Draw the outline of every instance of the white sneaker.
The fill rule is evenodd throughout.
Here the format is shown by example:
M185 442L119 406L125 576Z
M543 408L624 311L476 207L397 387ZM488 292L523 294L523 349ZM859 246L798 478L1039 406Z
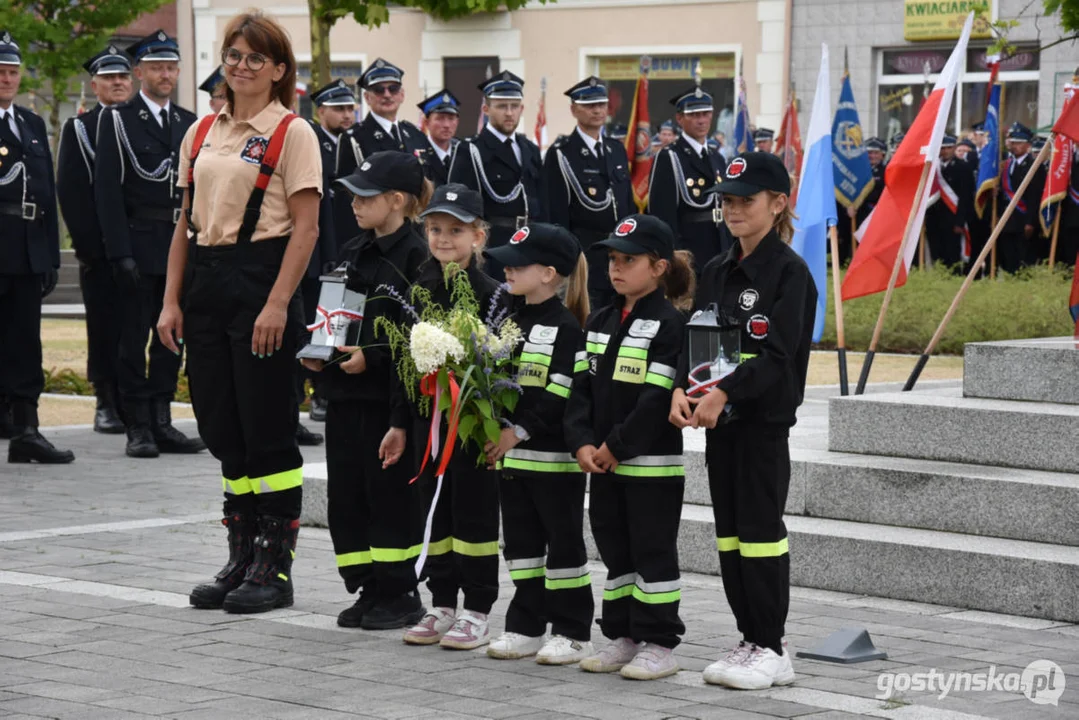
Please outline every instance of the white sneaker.
M405 643L415 645L428 645L437 644L447 632L455 624L455 608L441 607L434 607L422 617L418 623L405 632L403 639Z
M633 660L620 669L620 673L624 678L639 680L653 680L675 674L680 669L671 649L653 643L643 642Z
M624 637L613 641L597 653L581 660L579 666L583 671L598 673L606 673L619 671L624 666L633 660L638 650L638 645L629 638Z
M489 627L487 614L478 613L466 610L458 616L453 626L442 638L439 643L443 648L465 650L473 649L489 643Z
M567 665L577 663L595 653L592 642L575 640L561 635L553 635L538 652L536 662L543 665Z
M752 646L743 640L735 646L721 653L718 660L706 667L703 673L703 678L706 683L713 684L722 684L721 679L723 672L733 665L740 664L744 655L748 655Z
M533 656L544 647L545 636L532 637L517 633L506 631L498 638L491 642L487 650L487 656L498 659L518 659Z
M785 648L782 655L776 654L773 650L752 645L750 652L741 657L741 662L729 667L718 676L718 684L737 689L754 690L766 689L774 685L788 685L794 682L795 676L789 654Z

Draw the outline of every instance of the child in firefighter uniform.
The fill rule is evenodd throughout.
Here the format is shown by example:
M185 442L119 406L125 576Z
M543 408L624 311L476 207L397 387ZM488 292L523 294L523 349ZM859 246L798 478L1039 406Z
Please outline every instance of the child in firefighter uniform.
M506 631L488 647L488 655L502 660L534 656L539 664L561 665L576 663L593 653L590 634L594 605L583 534L585 477L567 447L561 427L577 354L584 352L583 326L588 314L587 265L576 237L562 226L532 222L515 233L505 245L485 252L504 267L510 294L526 301L514 317L522 332L522 345L516 353L522 394L497 445L489 442L487 452L489 462L501 461L500 501L503 519L504 553L516 590L507 612ZM566 305L557 294L562 284L566 283ZM552 628L551 639L545 639L548 622Z
M443 648L469 650L489 643L488 615L498 594L499 515L497 471L478 466L478 448L463 446L458 438L434 510L428 554L422 571L432 594L432 608L404 634L405 643L420 645L440 644ZM421 267L417 284L431 291L430 301L444 308L452 307L451 290L444 277L446 267L453 262L465 273L483 312L500 308L506 295L497 283L478 267L487 236L487 224L482 220L483 202L479 193L461 184L451 183L438 187L423 217L432 259ZM437 479L433 474L434 464L429 460L420 480L428 507L434 501ZM384 443L389 462L401 456L405 433L394 428ZM424 448L432 420L414 415L414 446ZM463 611L457 612L458 594L463 594ZM444 423L439 447L445 447Z
M576 365L564 426L566 441L584 471L591 473L589 513L593 535L608 572L603 595L601 630L612 643L580 662L581 669L591 672L620 672L629 679L655 679L676 673L679 668L672 653L685 629L679 617L680 577L676 544L684 490L682 431L663 421L663 410L668 409L683 337L684 318L665 296L676 298L692 295L693 273L688 251L674 252L674 234L662 219L633 214L621 220L610 238L597 244L609 250L609 277L618 296L613 304L594 313L587 324L586 353Z
M391 427L406 428L410 425L408 407L391 391L396 370L383 333L375 331L375 318L382 317L401 322L406 310L390 295L387 286L405 298L427 255L426 241L412 220L422 211L433 190L417 157L391 150L371 154L352 174L336 182L352 195L352 206L361 234L344 245L338 258L346 264L347 289L365 296L357 347L340 347L333 362L304 358L304 366L320 374L320 386L328 403L326 423L328 520L338 569L350 594L362 590L355 604L338 614L338 626L389 629L411 626L423 616L414 567L422 538L422 507L416 486L410 482L415 475L412 452L403 453L404 460L384 469L378 449ZM318 307L318 318L329 324L335 309Z
M789 560L787 532L782 519L790 481L788 433L803 397L817 297L816 287L803 260L788 246L792 235L789 176L778 156L752 151L733 158L720 185L724 220L738 242L703 268L695 303L698 310L712 309L739 327L739 357L732 371L702 397L691 391L687 400L686 364L680 371L669 420L678 426L706 427L706 459L724 589L743 639L704 671L705 682L741 689L760 689L793 683L795 675L782 637L789 606ZM694 333L692 319L687 334Z

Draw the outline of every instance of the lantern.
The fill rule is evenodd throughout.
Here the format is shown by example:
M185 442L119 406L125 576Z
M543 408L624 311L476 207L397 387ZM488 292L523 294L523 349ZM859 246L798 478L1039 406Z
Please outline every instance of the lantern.
M735 319L718 310L715 304L711 304L706 309L696 312L685 326L687 341L688 374L689 386L686 394L693 396L701 396L712 390L725 377L737 368L741 359L741 326Z
M310 342L297 353L297 358L306 358L327 361L331 360L337 346L358 346L366 300L365 294L347 289L348 267L346 262L329 274L320 276L321 285L315 322L306 329L312 333Z

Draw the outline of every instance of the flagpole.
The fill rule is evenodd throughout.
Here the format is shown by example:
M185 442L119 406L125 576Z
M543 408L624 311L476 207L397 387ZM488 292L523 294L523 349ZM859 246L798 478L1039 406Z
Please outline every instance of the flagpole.
M994 188L992 200L992 220L993 226L995 229L998 219L997 188ZM997 259L997 249L995 245L992 247L991 254L990 279L996 279Z
M919 235L919 270L925 271L926 247L926 233L924 223Z
M1053 224L1049 260L1049 270L1052 271L1054 267L1055 255L1057 250L1060 219L1064 207L1062 202L1056 212Z
M855 236L857 229L857 221L856 216L850 218L851 222L851 258L852 260L857 248L857 240Z
M929 159L924 165L914 199L900 243L887 288L869 348L866 353L855 393L857 395L863 394L882 331L884 321L897 281L900 268L904 262L905 250L914 221L924 201L924 192L928 176L933 166L933 160Z
M838 257L838 239L837 224L829 227L829 235L831 251L831 260L833 275L833 290L836 318L837 340L837 355L841 395L845 396L849 394L848 373L848 367L846 353L843 306L840 277L840 269Z
M1051 150L1051 138L1041 150L995 226L985 246L972 266L962 285L937 329L907 380L903 392L912 390L925 366L940 340L947 326L957 309L960 302L971 285L989 253L995 249L996 242L1003 229L1033 178Z

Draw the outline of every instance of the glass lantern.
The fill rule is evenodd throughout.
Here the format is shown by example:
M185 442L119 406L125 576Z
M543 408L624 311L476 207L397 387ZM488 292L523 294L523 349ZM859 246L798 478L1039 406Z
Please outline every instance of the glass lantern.
M711 391L725 377L737 368L741 360L741 326L736 320L719 310L714 303L695 313L685 326L687 341L688 374L689 386L686 393L691 396L701 396Z
M321 284L315 322L306 329L312 333L310 342L297 353L297 358L317 359L327 362L332 359L336 348L342 346L358 346L366 302L366 294L347 289L348 275L347 262L328 274L320 276Z

